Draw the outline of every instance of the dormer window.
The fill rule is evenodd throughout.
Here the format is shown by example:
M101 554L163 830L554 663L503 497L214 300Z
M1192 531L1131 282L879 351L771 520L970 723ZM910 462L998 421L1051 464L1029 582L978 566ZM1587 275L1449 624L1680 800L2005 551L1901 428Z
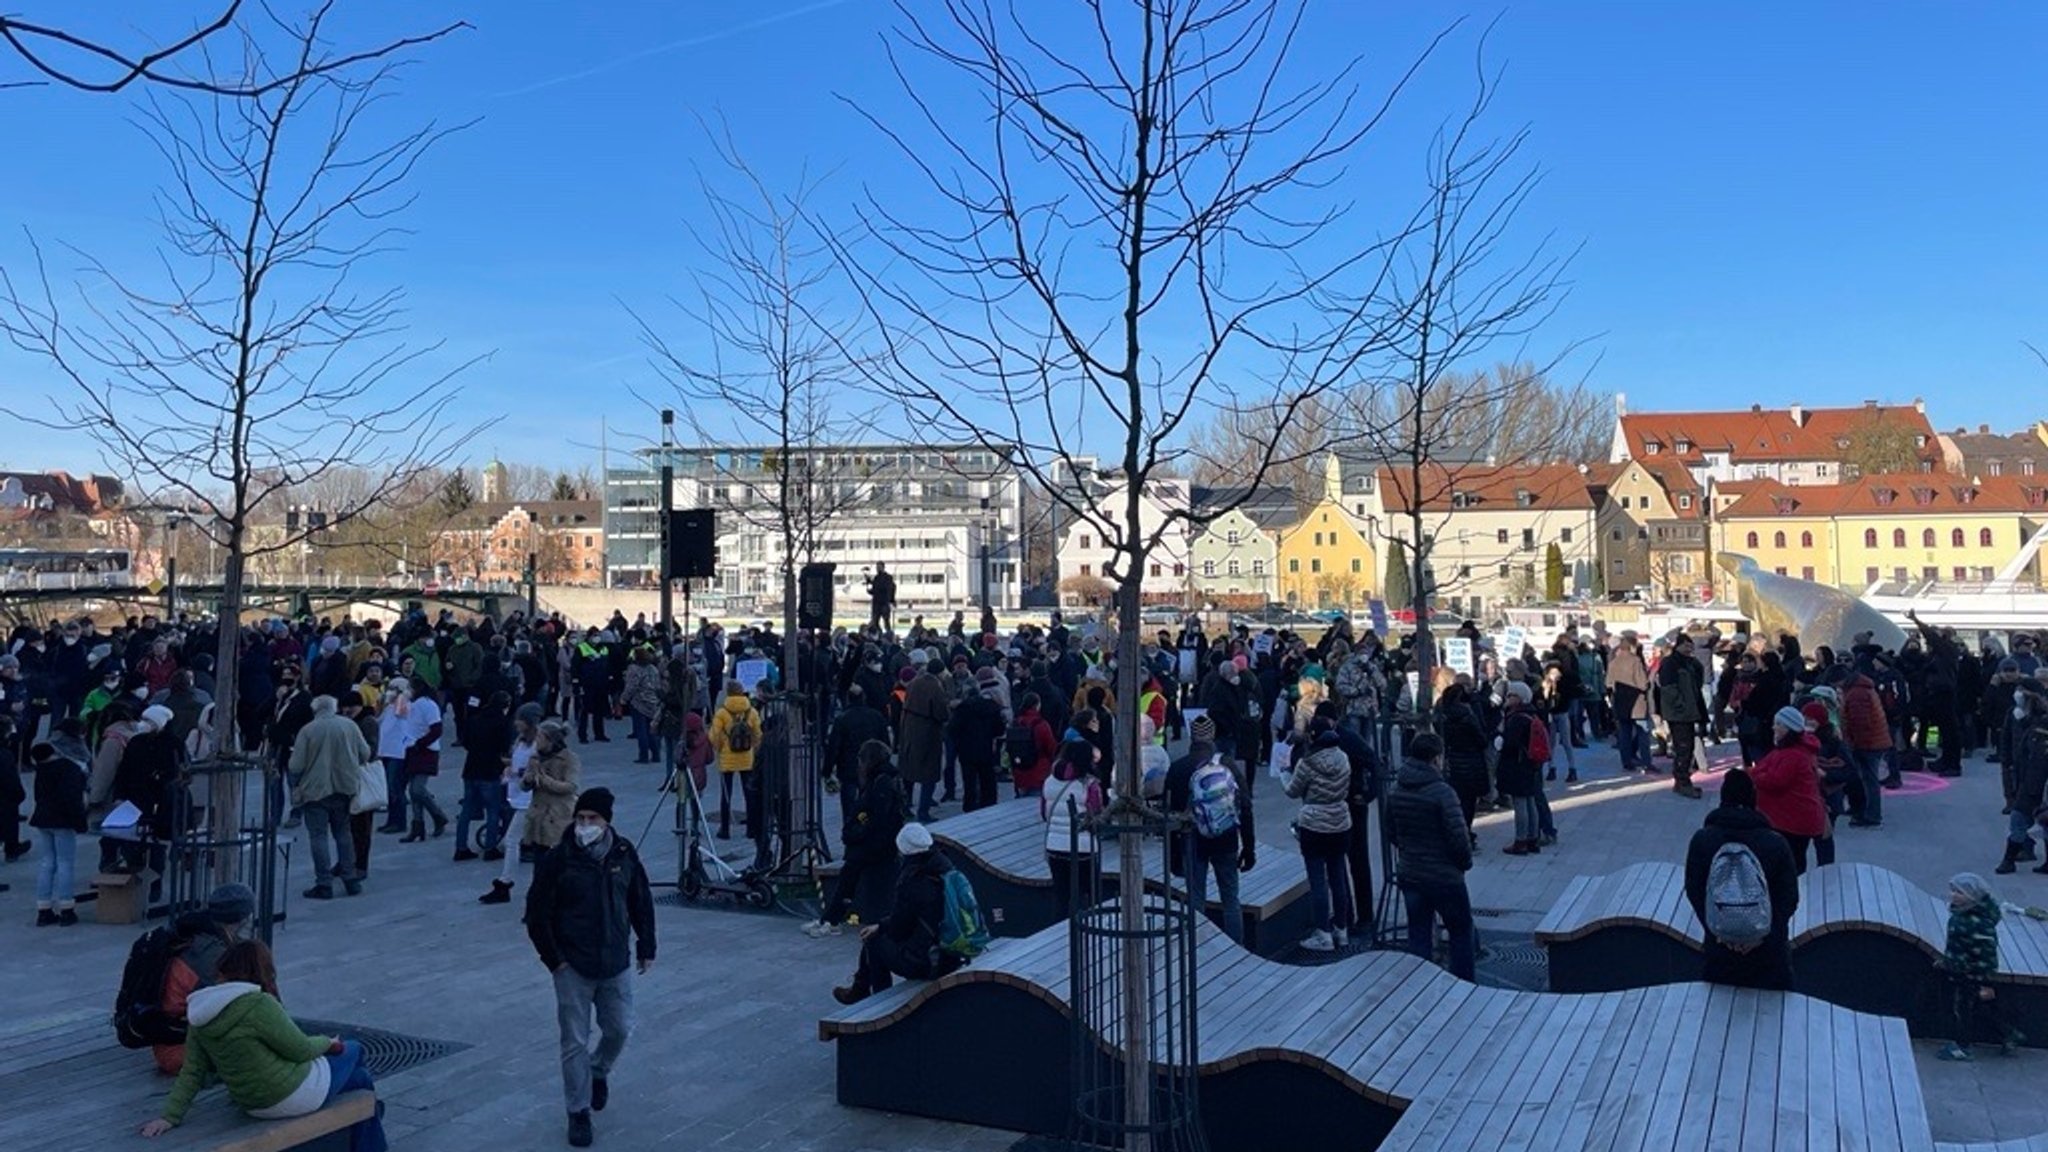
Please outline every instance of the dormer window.
M1965 486L1956 488L1951 491L1958 503L1966 505L1973 503L1977 495L1977 489Z
M1915 447L1924 449L1927 445L1928 438L1924 435L1915 435Z
M1887 506L1891 505L1896 495L1895 491L1888 488L1881 487L1872 490L1872 495L1875 502L1880 506Z
M1526 508L1533 506L1533 495L1526 489L1517 488L1515 495L1515 500L1518 507Z
M1798 504L1794 498L1787 496L1780 496L1773 499L1774 506L1777 513L1781 515L1787 515L1793 513L1797 508Z
M1847 450L1851 443L1848 437L1838 437L1835 441L1835 445L1838 450Z
M2043 490L2033 486L2024 486L2022 492L2026 503L2031 506L2040 506L2043 502Z
M1676 451L1681 454L1686 454L1692 451L1693 444L1687 439L1681 438L1675 442Z
M1682 494L1677 497L1677 506L1682 511L1689 511L1692 507L1692 497L1688 494Z
M1925 506L1931 504L1935 495L1934 490L1924 487L1917 487L1912 490L1913 501L1917 505Z
M1451 499L1452 507L1458 509L1471 507L1472 499L1468 494L1460 492L1454 492Z
M1653 439L1645 441L1645 451L1647 455L1654 455L1661 452L1662 446L1659 441Z
M2002 461L1996 458L1992 458L1986 462L1986 470L1988 475L1995 477L2003 475Z

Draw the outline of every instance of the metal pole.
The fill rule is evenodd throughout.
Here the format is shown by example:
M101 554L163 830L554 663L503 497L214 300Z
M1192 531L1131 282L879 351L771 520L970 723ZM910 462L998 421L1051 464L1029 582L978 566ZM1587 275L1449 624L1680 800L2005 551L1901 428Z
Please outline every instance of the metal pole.
M670 521L673 510L673 432L674 411L664 408L661 412L662 436L662 461L659 473L660 490L658 495L660 555L658 559L658 570L660 575L659 604L660 625L673 638L673 582L676 576L671 563Z
M526 573L527 595L527 616L530 623L538 618L537 606L537 597L538 555L537 551L529 551Z
M177 558L173 556L166 561L165 616L167 620L175 620L177 596Z

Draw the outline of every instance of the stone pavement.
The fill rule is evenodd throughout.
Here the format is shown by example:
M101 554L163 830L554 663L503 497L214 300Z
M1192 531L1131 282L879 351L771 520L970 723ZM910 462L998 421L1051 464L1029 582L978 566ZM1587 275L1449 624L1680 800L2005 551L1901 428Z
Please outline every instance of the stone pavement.
M411 846L380 835L366 894L319 905L296 897L307 881L303 838L293 846L289 918L276 933L283 991L294 1013L471 1046L391 1076L382 1084L394 1146L407 1151L558 1147L563 1125L551 991L519 924L519 908L476 905L496 865L450 863L451 836ZM638 1028L614 1079L613 1106L597 1118L599 1147L815 1150L996 1150L1011 1147L1011 1134L839 1108L833 1098L833 1049L815 1039L815 1019L832 1008L828 989L851 971L855 939L807 940L789 915L678 905L665 895L658 906L661 959L637 987ZM1682 800L1654 781L1620 778L1611 749L1579 750L1582 784L1552 787L1561 844L1532 858L1503 857L1509 816L1491 814L1481 820L1482 850L1470 884L1486 930L1526 933L1575 874L1606 872L1643 858L1676 860L1713 799L1714 776L1705 801ZM0 870L14 888L0 897L0 1046L18 1025L106 1007L134 929L97 926L32 929L33 858ZM1977 760L1955 782L1915 776L1908 792L1887 794L1887 825L1879 831L1841 829L1841 858L1880 863L1937 892L1955 870L1991 871L2001 831L1995 769ZM1921 1045L1923 1075L1939 1138L1984 1139L2048 1132L2048 1100L2032 1089L2048 1064L2048 1052L1954 1067L1931 1060L1933 1045ZM659 776L632 763L628 742L583 746L586 784L604 783L619 794L618 827L636 841L654 809ZM37 1152L110 1147L148 1115L111 1115L83 1131L55 1126ZM1265 843L1285 846L1294 805L1266 778L1255 785L1257 821ZM676 855L664 814L642 846L656 880L674 878ZM2048 878L2026 871L1994 882L2008 901L2048 906ZM1065 1092L1016 1069L990 1069L1024 1091ZM457 755L437 788L445 804L457 794ZM1263 857L1258 867L1299 868L1298 859ZM137 1053L134 1075L153 1077L146 1054ZM97 857L89 838L80 851L82 866Z

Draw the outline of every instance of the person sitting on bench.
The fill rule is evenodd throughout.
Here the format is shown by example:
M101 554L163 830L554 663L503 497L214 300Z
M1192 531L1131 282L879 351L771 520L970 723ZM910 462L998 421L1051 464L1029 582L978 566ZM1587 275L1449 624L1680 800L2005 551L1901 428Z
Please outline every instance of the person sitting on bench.
M158 1137L183 1121L196 1095L214 1079L224 1084L230 1099L255 1119L276 1120L312 1114L335 1102L344 1092L374 1089L360 1044L338 1038L305 1036L278 1001L275 968L268 948L258 939L232 943L221 956L218 968L220 983L193 992L187 1010L189 1025L185 1061L166 1101L162 1116L141 1127L143 1136ZM381 1100L374 1115L351 1126L350 1152L386 1152L388 1145L381 1123Z
M896 848L902 859L892 910L884 920L861 929L862 944L856 973L848 985L834 988L833 997L841 1004L852 1005L891 987L896 976L920 980L936 979L959 967L958 959L939 949L941 923L945 914L945 881L953 866L944 854L935 848L931 834L921 823L908 823L896 834Z

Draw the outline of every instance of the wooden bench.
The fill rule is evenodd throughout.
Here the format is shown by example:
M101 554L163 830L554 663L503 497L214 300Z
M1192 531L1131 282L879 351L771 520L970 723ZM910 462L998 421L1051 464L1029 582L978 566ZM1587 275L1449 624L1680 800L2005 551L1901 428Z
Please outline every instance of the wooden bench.
M1205 1130L1215 1152L1462 1148L1741 1149L1932 1148L1907 1033L1901 1024L1801 996L1686 984L1583 996L1538 994L1470 985L1403 953L1369 953L1319 967L1280 966L1236 947L1210 926L1197 933L1198 1073ZM1066 1131L1070 1042L1066 1006L1066 933L1063 927L1006 946L959 973L863 1003L821 1022L820 1037L837 1041L841 1103L1048 1135ZM1033 1070L1024 1082L991 1072L1008 1067Z
M1946 982L1934 965L1945 949L1946 903L1918 889L1897 874L1862 862L1812 868L1800 881L1801 901L1788 927L1798 990L1852 1010L1905 1019L1916 1036L1945 1036L1951 1022ZM1697 979L1704 934L1683 893L1683 869L1675 864L1645 862L1604 877L1576 878L1538 926L1536 939L1550 954L1550 989L1555 992L1607 991ZM2004 1008L2035 1046L2048 1047L2048 925L2022 916L2007 916L2000 927L2000 970L1994 981Z
M148 1053L122 1049L115 1043L104 1009L12 1022L0 1035L0 1101L38 1100L37 1108L0 1108L0 1147L48 1152L106 1148L124 1143L141 1124L160 1113L173 1080L157 1073ZM347 1152L349 1127L375 1113L376 1097L369 1091L349 1092L315 1114L283 1120L255 1120L237 1109L220 1088L201 1092L181 1125L147 1145L152 1149L222 1152L279 1152L289 1149Z
M1036 797L1005 800L983 809L944 818L928 826L935 840L946 848L954 864L969 876L995 935L1014 937L1034 936L1058 919L1058 902L1045 856L1045 830ZM1260 845L1257 867L1241 874L1239 898L1245 924L1245 947L1267 956L1290 949L1309 930L1310 910L1307 879L1298 852ZM1148 888L1158 892L1166 885L1156 853L1147 856ZM1221 924L1222 905L1211 882L1205 909L1213 923ZM1116 872L1114 846L1104 845L1106 876Z
M1992 1142L1942 1142L1935 1145L1935 1152L2048 1152L2048 1135L2037 1135Z

